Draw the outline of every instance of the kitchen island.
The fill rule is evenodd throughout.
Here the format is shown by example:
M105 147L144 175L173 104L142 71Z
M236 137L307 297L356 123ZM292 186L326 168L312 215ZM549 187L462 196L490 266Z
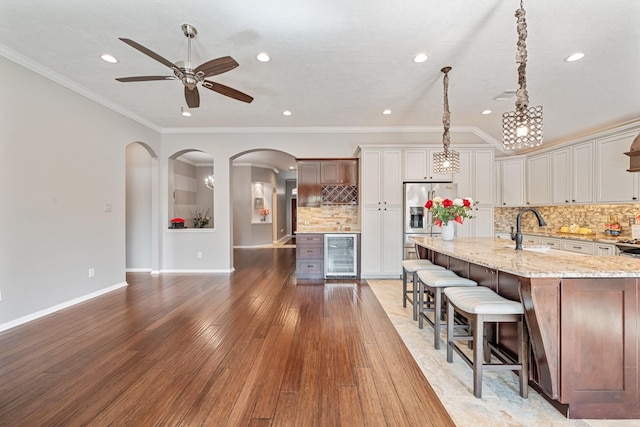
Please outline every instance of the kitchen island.
M444 241L440 238L414 237L413 241L420 246L428 259L495 291L506 298L523 301L532 355L529 383L569 418L640 418L639 382L640 280L640 262L629 258L612 256L590 256L537 247L526 248L522 251L515 251L515 243L508 240L488 238L457 238L452 241ZM511 324L498 325L494 333L496 344L514 354L516 347L516 332Z

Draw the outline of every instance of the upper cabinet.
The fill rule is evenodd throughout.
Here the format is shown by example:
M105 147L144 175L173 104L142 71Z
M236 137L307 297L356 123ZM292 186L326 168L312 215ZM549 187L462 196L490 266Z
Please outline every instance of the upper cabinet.
M511 157L506 159L500 160L500 168L502 207L521 207L525 205L525 157Z
M297 183L297 205L301 207L319 207L321 204L321 199L320 168L321 162L318 160L299 160L297 163L298 172Z
M552 191L551 196L551 202L555 205L571 204L571 172L570 168L571 162L571 151L568 147L564 149L555 150L549 154L551 154L551 161L552 183L551 187Z
M361 203L364 205L402 205L402 170L401 157L402 153L400 149L368 148L363 148L361 154L362 184L360 188L361 196Z
M493 206L495 197L493 184L494 180L493 174L494 170L493 166L494 162L493 149L459 149L460 159L460 172L454 174L454 181L457 185L457 189L458 197L470 197L477 201L479 206Z
M630 164L629 157L623 153L629 151L632 143L638 132L628 132L623 134L602 139L596 141L596 162L595 166L596 170L596 179L595 186L597 203L614 203L612 202L630 203L637 202L639 197L639 184L640 174L627 172Z
M322 160L320 164L321 166L321 184L327 184L352 185L358 185L358 162L354 159L339 159L337 160Z
M550 157L549 153L527 157L526 164L526 190L527 188L526 204L537 206L550 204L551 198L551 180Z
M444 181L449 182L453 180L453 174L436 174L434 171L433 154L437 152L441 152L443 148L412 148L404 150L404 181Z
M572 203L580 204L587 203L593 203L594 199L594 175L593 171L594 155L594 145L591 140L590 142L582 143L571 147L571 156L572 165L571 169Z

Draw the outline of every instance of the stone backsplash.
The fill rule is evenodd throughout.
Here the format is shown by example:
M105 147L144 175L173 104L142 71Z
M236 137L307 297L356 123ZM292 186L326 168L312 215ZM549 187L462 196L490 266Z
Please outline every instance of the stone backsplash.
M630 236L630 230L629 220L634 219L640 211L640 204L619 204L615 205L581 205L559 206L545 206L535 207L541 214L547 225L546 231L559 231L560 227L574 224L591 229L595 232L603 232L605 224L608 220L608 216L617 216L622 228L621 236ZM515 227L518 214L523 208L494 208L494 229L496 233L510 233L510 227ZM525 213L522 217L522 231L540 231L535 215L531 213Z
M343 231L345 227L350 227L352 231L360 231L360 225L358 219L358 205L326 205L319 207L297 207L297 232L313 232L329 230L339 231Z

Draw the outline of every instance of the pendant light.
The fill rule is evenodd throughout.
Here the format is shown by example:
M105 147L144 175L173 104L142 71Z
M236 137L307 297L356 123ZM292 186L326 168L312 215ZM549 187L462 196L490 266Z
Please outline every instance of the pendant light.
M443 124L444 128L443 139L443 152L436 152L433 157L434 161L434 172L438 174L446 174L460 172L460 157L458 152L449 149L450 143L450 135L449 130L451 121L448 100L448 81L449 83L448 73L452 68L448 66L441 69L441 72L444 73L443 83L444 87L444 103Z
M518 36L516 62L518 65L518 78L519 88L516 93L516 98L515 111L508 112L503 114L503 145L506 150L523 148L528 147L536 147L542 144L543 136L543 128L542 107L540 106L529 108L529 99L526 84L526 71L527 53L526 46L527 26L525 17L525 13L522 0L520 0L520 8L514 13L517 20L517 28Z

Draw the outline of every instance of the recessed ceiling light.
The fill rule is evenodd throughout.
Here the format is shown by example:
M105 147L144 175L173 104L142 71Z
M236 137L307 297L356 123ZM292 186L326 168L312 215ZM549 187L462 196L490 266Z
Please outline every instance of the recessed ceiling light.
M427 61L428 57L425 53L420 53L416 55L415 55L413 59L414 62L417 63L422 63L426 61Z
M512 98L516 95L516 91L514 90L506 90L501 94L495 97L494 100L503 101L504 101L508 100Z
M109 54L103 54L100 56L102 60L103 60L110 63L118 63L118 59L113 56Z
M584 53L577 52L569 56L564 59L565 62L572 62L577 61L581 59L585 56Z
M387 115L391 114L392 112L391 110L387 109L385 109L382 113L382 114Z
M267 53L263 52L260 52L256 57L257 60L261 62L268 62L270 61L270 57Z
M487 115L492 113L492 110L486 109L488 110L483 110L481 114L486 115Z
M292 112L288 110L284 110L282 114L286 116L288 116L292 115Z

